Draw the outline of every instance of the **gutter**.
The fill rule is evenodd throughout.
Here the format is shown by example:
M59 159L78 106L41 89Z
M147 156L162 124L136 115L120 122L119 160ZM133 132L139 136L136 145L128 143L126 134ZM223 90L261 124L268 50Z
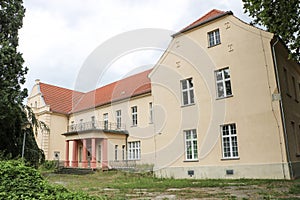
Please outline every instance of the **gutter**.
M283 108L282 97L281 98L279 101L280 103L280 111L282 116L282 120L284 135L285 142L287 154L287 158L290 174L291 179L293 179L294 176L292 167L291 162L289 147L288 138L287 134L286 125L285 116ZM276 37L276 41L272 46L272 52L274 64L277 85L278 91L281 97L281 94L282 96L281 90L279 78L278 69L277 61L276 57L275 46L279 41L278 37ZM284 176L285 178L285 174L284 172Z

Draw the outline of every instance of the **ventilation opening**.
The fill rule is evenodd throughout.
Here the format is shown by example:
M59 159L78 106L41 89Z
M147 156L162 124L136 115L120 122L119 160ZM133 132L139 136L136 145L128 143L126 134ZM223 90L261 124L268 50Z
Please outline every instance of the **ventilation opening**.
M231 170L226 170L226 175L233 175L234 174L234 170L230 169Z
M194 174L194 170L188 170L188 174L191 178Z

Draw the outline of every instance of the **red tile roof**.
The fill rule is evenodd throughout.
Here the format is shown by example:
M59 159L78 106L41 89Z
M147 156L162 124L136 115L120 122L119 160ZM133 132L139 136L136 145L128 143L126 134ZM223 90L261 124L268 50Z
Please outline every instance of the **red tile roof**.
M72 109L73 101L74 99L74 103L80 99L80 98L84 93L79 92L64 88L44 83L39 83L40 89L46 105L49 105L51 111L65 114L69 113Z
M179 34L199 26L213 20L223 16L226 15L230 15L234 14L230 11L224 12L226 11L222 11L215 9L214 9L209 12L192 23L177 33L173 34L175 35Z
M152 69L131 76L110 84L89 92L85 94L81 100L77 105L77 106L73 108L72 112L75 112L95 107L107 104L115 101L132 97L150 92L151 92L151 82L148 76Z
M83 93L64 88L43 83L39 83L41 92L44 98L46 104L50 106L50 111L66 114L81 111L87 109L92 108L110 103L115 101L133 97L139 95L151 92L151 84L150 80L148 76L152 69L145 71L104 86L92 91L85 93Z

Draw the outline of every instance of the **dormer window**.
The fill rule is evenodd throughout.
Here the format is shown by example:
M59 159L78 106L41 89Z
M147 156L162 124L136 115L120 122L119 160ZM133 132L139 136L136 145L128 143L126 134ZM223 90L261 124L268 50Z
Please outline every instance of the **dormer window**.
M210 32L208 32L208 46L211 47L215 46L221 43L220 38L220 34L219 29L215 29L217 30L214 30Z

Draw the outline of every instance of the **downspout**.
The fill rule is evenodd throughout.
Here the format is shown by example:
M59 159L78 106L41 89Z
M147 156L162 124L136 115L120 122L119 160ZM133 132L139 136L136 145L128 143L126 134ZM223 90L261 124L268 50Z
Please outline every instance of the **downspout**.
M283 108L282 99L282 97L280 98L279 103L280 101L280 110L282 117L282 121L284 133L285 144L286 146L287 155L288 167L289 165L291 179L294 177L293 172L292 166L291 163L289 147L288 140L287 132L286 127L285 116ZM275 38L277 39L276 41L272 46L272 51L274 63L276 78L277 85L278 91L280 95L281 96L282 96L281 89L280 84L278 70L276 55L275 50L275 46L279 41L278 37Z

